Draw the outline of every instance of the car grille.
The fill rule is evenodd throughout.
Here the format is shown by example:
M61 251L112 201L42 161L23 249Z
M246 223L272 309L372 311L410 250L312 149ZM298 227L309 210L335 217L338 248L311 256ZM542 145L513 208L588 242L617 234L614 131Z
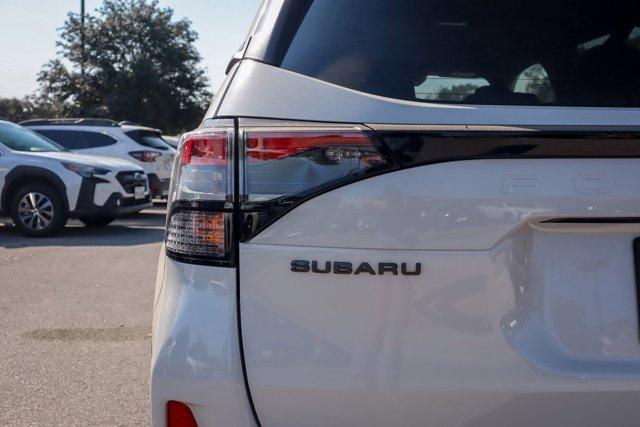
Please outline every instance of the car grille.
M127 193L134 193L135 187L142 186L147 190L147 178L143 172L135 171L126 171L120 172L116 175L118 181Z

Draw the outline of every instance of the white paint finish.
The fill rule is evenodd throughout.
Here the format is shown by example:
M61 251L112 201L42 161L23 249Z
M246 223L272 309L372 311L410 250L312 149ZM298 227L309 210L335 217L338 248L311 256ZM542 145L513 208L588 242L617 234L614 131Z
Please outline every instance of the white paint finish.
M480 160L439 164L391 173L333 190L298 207L240 249L241 302L246 363L254 401L263 426L503 426L636 426L640 393L640 348L631 241L640 235L640 224L548 224L541 220L562 217L609 217L638 216L640 209L640 160L587 159L583 160ZM291 273L290 262L295 259L359 263L422 262L423 274L417 277Z
M637 309L631 259L631 240L640 234L640 225L613 229L590 227L587 233L565 226L548 229L527 224L492 250L474 251L357 250L249 244L241 245L241 301L246 362L254 401L263 426L508 426L637 426L637 406L640 402L640 351L637 334ZM292 259L358 262L422 262L424 273L418 277L292 273L288 266Z
M510 240L511 276L517 284L514 310L503 319L507 339L522 354L535 363L555 373L585 379L608 379L615 378L634 383L640 379L640 342L638 338L638 312L632 244L633 239L640 236L640 224L535 224L530 233L520 232Z
M450 250L486 250L491 248L526 220L532 218L608 216L637 216L640 212L640 159L606 159L566 160L480 160L445 163L408 169L360 181L316 197L293 210L252 240L253 243L341 248Z
M157 301L154 309L152 343L151 392L152 418L153 426L166 426L166 403L170 400L178 400L189 404L200 426L228 426L255 427L246 396L240 362L236 316L236 269L209 267L183 264L165 258L162 253L159 267L163 270L156 287Z
M582 126L637 126L640 121L640 109L567 107L498 106L448 105L397 100L368 94L339 86L276 67L245 59L241 63L217 112L217 117L230 116L253 117L349 123L381 123L425 125L429 124L531 126Z

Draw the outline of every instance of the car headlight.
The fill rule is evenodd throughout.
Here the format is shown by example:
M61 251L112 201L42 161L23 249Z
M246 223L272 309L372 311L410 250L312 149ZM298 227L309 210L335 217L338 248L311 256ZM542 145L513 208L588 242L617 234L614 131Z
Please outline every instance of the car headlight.
M111 170L84 165L73 163L62 163L65 168L76 173L81 176L85 178L92 178L98 175L104 175L108 174Z

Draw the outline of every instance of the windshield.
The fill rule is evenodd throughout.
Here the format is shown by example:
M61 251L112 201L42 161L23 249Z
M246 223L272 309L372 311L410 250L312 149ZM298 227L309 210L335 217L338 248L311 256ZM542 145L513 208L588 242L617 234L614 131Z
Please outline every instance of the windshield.
M308 9L302 18L291 19L291 39L282 39L280 67L362 92L410 101L496 105L532 105L610 107L640 107L640 3L636 0L594 0L589 2L546 0L534 2L519 0L344 0L307 0Z
M26 128L12 123L4 122L0 122L0 142L13 151L26 152L53 152L64 151L64 149L52 141Z

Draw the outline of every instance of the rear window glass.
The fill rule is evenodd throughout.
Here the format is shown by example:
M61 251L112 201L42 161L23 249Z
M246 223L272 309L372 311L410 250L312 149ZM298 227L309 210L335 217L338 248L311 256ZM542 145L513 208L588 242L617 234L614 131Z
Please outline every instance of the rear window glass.
M163 150L168 150L168 145L161 136L161 135L154 132L138 131L130 131L125 133L137 143L143 146Z
M512 0L312 0L304 18L291 24L299 25L285 48L280 67L349 88L377 95L410 101L499 105L540 105L561 106L640 107L640 1L600 0L587 2L575 0L541 0L536 2Z
M78 132L74 131L62 130L35 129L36 132L55 142L68 150L72 150L86 148L83 143L78 136Z
M115 144L117 143L117 140L108 135L102 133L94 132L83 131L79 132L79 136L82 142L82 145L87 149L103 147Z

